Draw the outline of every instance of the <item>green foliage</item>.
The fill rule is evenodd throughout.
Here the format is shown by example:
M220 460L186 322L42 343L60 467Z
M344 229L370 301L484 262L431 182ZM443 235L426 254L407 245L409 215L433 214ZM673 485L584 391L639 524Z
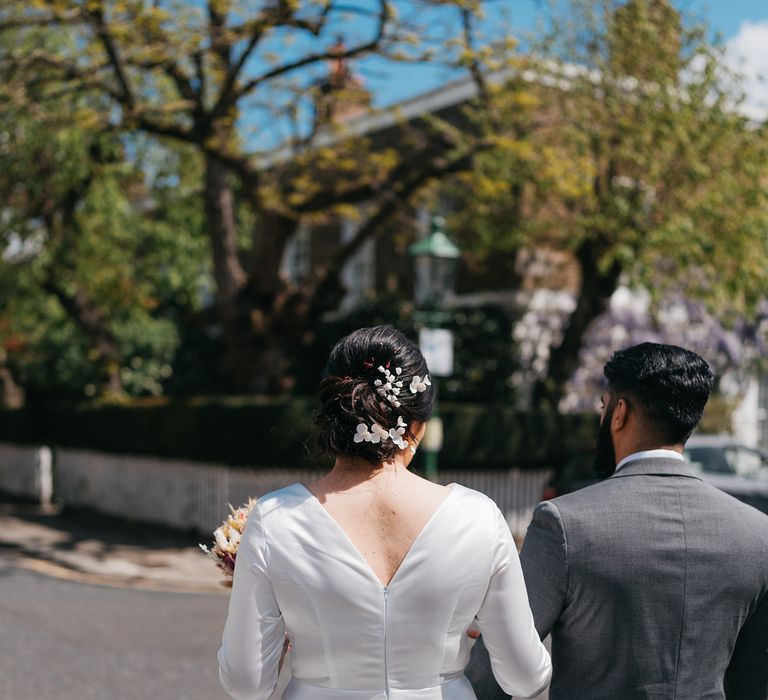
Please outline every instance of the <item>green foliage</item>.
M707 302L721 317L736 312L753 312L768 283L768 193L764 181L768 162L768 136L765 125L754 124L739 111L743 100L741 79L728 68L723 47L710 42L707 28L682 16L665 1L573 0L553 11L551 34L535 47L526 67L538 76L533 101L522 109L515 81L496 94L497 107L509 129L497 147L479 160L475 170L461 177L454 192L460 203L453 222L467 245L482 253L543 246L580 255L601 274L618 265L628 283L640 283L660 296L674 290Z
M455 214L449 222L467 250L480 259L500 253L536 252L552 260L569 261L573 274L547 280L547 284L573 291L577 304L560 337L552 341L547 370L534 386L533 401L558 405L567 383L579 366L579 354L590 325L604 310L620 283L650 289L655 303L675 293L703 302L720 321L730 324L736 318L754 318L768 286L768 128L742 115L742 83L729 67L722 46L710 42L707 28L679 14L667 0L573 0L553 4L550 32L531 51L505 89L493 93L500 129L493 148L451 186ZM536 275L523 276L523 284L542 284ZM519 89L521 75L532 82L528 89Z
M381 68L388 63L432 60L476 70L479 61L502 69L501 53L475 46L474 25L483 3L473 0L415 3L404 0L380 0L370 6L312 0L249 2L223 0L143 2L115 0L6 0L0 12L0 101L34 115L42 129L72 130L87 141L96 133L125 151L111 162L117 168L129 163L133 171L87 183L94 195L82 203L78 238L68 250L87 267L76 272L81 288L104 315L118 317L133 305L153 314L177 304L196 308L200 277L211 279L230 382L249 391L280 391L286 384L285 369L294 358L293 353L319 316L338 305L336 275L363 242L380 234L392 217L406 209L411 199L441 175L469 168L474 151L484 146L484 137L437 117L409 121L396 114L399 143L394 148L381 133L365 134L346 128L343 117L366 112L372 99L348 62L373 56ZM178 219L169 208L156 217L139 216L126 176L137 176L149 146L183 153L184 163L173 169L173 178L198 182L202 210L179 194L186 212ZM295 284L277 275L286 245L300 224L322 224L339 215L361 210L365 203L365 220L352 240L323 260L313 259L310 274ZM118 370L125 360L102 326L96 362L97 390L119 391ZM147 159L160 174L153 182L133 182L146 190L143 199L164 208L164 194L170 194L161 158ZM185 264L202 250L182 226L197 234L201 211L211 259ZM352 21L355 27L346 46L335 39ZM64 274L61 285L73 294L77 287ZM164 264L165 255L178 255L177 264ZM86 166L88 157L66 159ZM137 257L130 275L125 261ZM79 181L92 175L88 166ZM183 243L175 245L181 227Z
M203 234L199 190L188 181L200 170L192 153L91 132L79 127L58 127L37 123L32 113L0 109L0 190L6 203L0 227L0 248L6 252L0 262L0 343L5 349L10 370L31 396L99 396L107 387L104 373L115 376L126 395L159 394L170 373L184 317L202 307L205 293L207 242Z

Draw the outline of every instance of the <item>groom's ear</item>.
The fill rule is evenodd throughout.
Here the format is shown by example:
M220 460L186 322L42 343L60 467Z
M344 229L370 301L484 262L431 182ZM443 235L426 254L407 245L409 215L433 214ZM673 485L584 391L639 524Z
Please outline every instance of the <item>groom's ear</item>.
M612 423L611 428L616 431L622 430L627 424L629 416L629 406L626 400L620 397L617 402L613 411L611 423Z

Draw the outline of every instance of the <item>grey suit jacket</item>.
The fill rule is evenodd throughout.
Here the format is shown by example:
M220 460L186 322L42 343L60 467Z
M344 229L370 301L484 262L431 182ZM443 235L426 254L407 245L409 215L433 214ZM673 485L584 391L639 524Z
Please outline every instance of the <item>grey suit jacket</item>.
M553 675L550 700L752 700L768 699L768 602L768 517L698 479L685 462L672 459L643 459L630 462L606 481L538 505L520 554L530 601L540 636L552 635Z

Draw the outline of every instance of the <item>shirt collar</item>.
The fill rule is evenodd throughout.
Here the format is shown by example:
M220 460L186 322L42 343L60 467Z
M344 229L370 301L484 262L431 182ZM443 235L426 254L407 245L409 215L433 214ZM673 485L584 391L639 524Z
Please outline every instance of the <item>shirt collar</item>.
M651 450L641 451L633 453L622 459L617 465L614 474L626 464L633 461L650 458L659 458L676 459L682 461L686 461L684 456L680 453L672 450L664 449L655 449Z

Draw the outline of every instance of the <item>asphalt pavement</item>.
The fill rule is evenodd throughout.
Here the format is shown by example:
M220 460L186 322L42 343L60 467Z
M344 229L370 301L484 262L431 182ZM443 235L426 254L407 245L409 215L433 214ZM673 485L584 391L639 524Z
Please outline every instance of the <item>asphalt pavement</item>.
M223 700L228 697L219 685L216 655L226 615L228 598L220 595L168 592L89 584L52 577L27 568L24 555L6 548L0 551L0 698L11 700Z

